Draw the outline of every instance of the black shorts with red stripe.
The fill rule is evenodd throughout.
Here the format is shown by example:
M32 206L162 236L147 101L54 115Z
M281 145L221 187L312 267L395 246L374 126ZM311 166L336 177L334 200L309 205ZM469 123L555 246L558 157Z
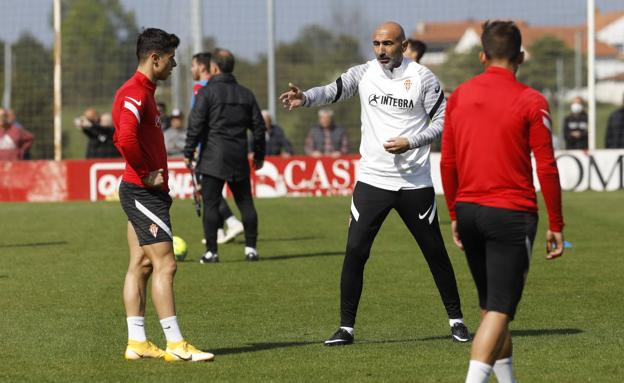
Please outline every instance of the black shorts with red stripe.
M119 190L119 196L122 207L135 231L141 246L152 244L160 242L172 241L172 231L169 210L172 203L172 198L165 191L147 189L134 184L122 181Z
M458 202L456 208L458 233L464 248L469 267L478 291L480 307L485 310L506 313L513 320L519 302L521 298L531 258L532 248L537 228L538 216L534 213L484 206L479 204Z

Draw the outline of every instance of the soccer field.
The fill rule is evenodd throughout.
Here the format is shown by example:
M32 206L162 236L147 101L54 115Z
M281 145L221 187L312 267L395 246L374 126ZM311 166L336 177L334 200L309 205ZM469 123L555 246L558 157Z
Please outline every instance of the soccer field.
M175 233L189 242L190 253L186 261L179 264L175 285L178 315L183 333L193 344L216 354L215 363L171 364L158 360L128 362L123 359L127 333L121 293L128 258L125 234L125 217L118 203L1 204L0 228L0 303L1 313L0 381L164 381L196 381L407 382L463 382L468 364L470 345L451 342L445 313L422 254L395 212L391 213L375 243L367 266L354 346L327 348L320 343L338 328L339 278L345 244L350 198L256 199L260 220L259 250L263 261L255 263L244 262L242 240L220 247L221 264L200 265L197 261L202 252L200 223L190 201L175 201L171 212ZM556 261L543 260L546 214L543 208L527 286L512 329L514 336L514 360L517 378L524 382L620 382L624 380L624 338L622 288L624 269L621 249L624 192L596 193L565 193L564 197L565 235L574 246ZM437 197L442 228L458 280L465 318L473 333L478 323L476 292L462 253L452 245L448 217L442 197ZM161 347L165 342L150 299L145 319L148 337Z

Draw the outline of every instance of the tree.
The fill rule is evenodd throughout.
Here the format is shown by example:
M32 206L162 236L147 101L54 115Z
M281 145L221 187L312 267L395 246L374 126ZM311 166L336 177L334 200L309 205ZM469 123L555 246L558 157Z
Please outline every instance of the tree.
M445 89L451 91L455 89L458 85L480 73L483 71L483 67L479 60L479 53L481 50L481 46L475 46L467 53L458 53L453 50L449 50L446 61L439 67L439 70L434 70L443 84Z
M545 35L530 46L528 50L526 63L521 66L518 75L519 80L532 87L543 92L547 90L554 93L557 87L557 72L556 67L557 59L562 59L564 64L564 83L572 85L574 80L574 51L566 46L564 42L556 37L551 35Z
M126 79L130 76L136 67L135 43L138 32L132 12L125 12L119 0L95 0L91 1L73 0L63 0L62 26L63 96L65 103L74 103L91 104L112 98L115 90Z
M31 150L32 158L52 158L54 149L53 144L53 59L52 52L30 34L26 33L21 35L17 42L12 47L14 59L12 95L12 107L15 111L18 119L21 124L35 135L35 143Z
M292 82L303 89L332 82L350 67L365 62L360 54L358 40L351 36L337 34L317 25L311 25L303 28L293 42L279 44L276 49L277 95L286 90L288 82ZM240 83L250 88L256 96L262 109L267 107L267 61L266 56L260 56L258 62L254 63L244 60L237 60L235 73ZM309 128L318 121L316 109L303 108L295 113L286 111L278 106L277 119L295 146L296 152L301 153L304 140ZM335 110L335 121L349 131L351 151L355 151L359 145L360 129L360 109L358 99L355 97L348 101L335 104L330 107Z

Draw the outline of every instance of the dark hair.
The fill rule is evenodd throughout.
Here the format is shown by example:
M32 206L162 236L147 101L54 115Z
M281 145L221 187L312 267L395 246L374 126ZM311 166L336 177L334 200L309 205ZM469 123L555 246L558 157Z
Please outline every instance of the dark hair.
M423 41L412 39L408 39L408 43L412 51L416 52L416 57L415 61L419 61L423 56L426 52L427 48L427 46Z
M483 31L481 37L482 44L484 53L488 59L503 59L511 62L516 61L521 53L522 40L521 33L519 29L513 21L501 21L497 20L492 22L486 21L482 26Z
M192 59L196 61L200 64L205 66L209 71L210 67L211 57L212 56L210 52L201 52L192 56Z
M170 34L160 29L154 28L148 28L138 35L136 52L139 62L144 62L153 52L160 54L174 52L178 46L180 41L178 37L174 34Z
M235 65L235 61L234 57L230 51L220 48L216 48L212 54L212 60L222 73L232 73Z

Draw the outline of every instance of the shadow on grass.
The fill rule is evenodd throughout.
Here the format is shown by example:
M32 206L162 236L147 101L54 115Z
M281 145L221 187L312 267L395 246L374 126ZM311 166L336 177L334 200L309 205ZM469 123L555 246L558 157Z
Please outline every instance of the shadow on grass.
M210 352L215 354L218 358L219 355L228 355L262 351L283 348L302 346L316 344L321 344L321 341L301 341L297 342L277 342L255 343L246 344L242 346L238 347L234 347L214 349L207 348Z
M9 244L0 244L0 248L12 248L33 247L43 247L48 246L65 245L69 243L66 241L54 241L52 242L35 242L31 243Z
M337 252L335 251L333 252L320 252L310 253L296 254L280 255L271 257L261 258L262 261L273 261L293 259L301 258L318 257L331 256L335 256L344 255L344 251Z
M572 335L583 333L583 330L574 328L563 328L559 329L537 329L515 330L511 331L513 337L551 336ZM398 340L366 340L358 341L358 343L382 344L391 343L405 343L423 341L441 340L446 341L450 340L450 335L444 335L442 336L435 336L419 338ZM470 335L474 337L474 333Z
M575 328L562 328L560 329L536 329L514 330L511 331L513 337L539 336L545 336L568 335L574 335L579 334L584 332L583 330Z
M8 275L4 274L5 275L0 275L0 279L4 279L10 277Z
M344 251L339 252L316 252L312 253L292 254L280 255L267 257L263 257L261 253L260 262L273 261L277 261L302 258L318 257L335 256L344 255ZM244 259L235 259L237 260L227 261L224 263L244 262L248 262Z
M281 241L283 242L294 241L298 241L311 240L318 239L321 237L315 236L301 236L299 237L282 237L266 238L262 237L258 238L258 242L277 242Z

